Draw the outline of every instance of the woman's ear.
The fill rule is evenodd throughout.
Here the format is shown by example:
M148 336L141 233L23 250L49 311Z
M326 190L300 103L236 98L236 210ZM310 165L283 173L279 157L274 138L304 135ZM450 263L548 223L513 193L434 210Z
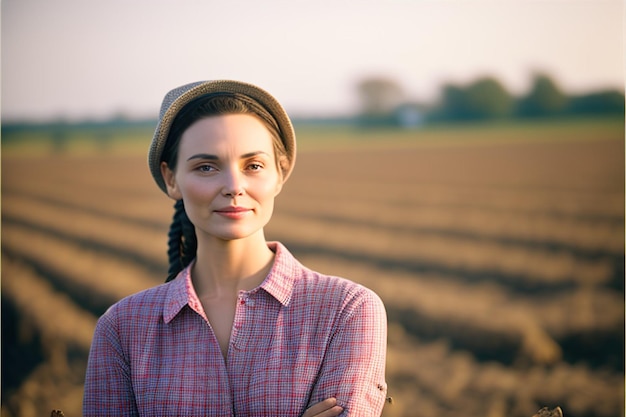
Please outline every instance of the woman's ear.
M279 195L285 182L285 176L289 169L289 162L286 156L281 156L279 160L278 167L279 179L278 179L275 191L275 197Z
M174 200L178 200L183 199L175 179L175 172L170 169L166 162L162 161L160 167L162 176L166 185L167 191L168 196Z
M277 180L277 185L276 185L274 197L278 196L280 193L282 189L284 182L282 178L279 178L278 182Z

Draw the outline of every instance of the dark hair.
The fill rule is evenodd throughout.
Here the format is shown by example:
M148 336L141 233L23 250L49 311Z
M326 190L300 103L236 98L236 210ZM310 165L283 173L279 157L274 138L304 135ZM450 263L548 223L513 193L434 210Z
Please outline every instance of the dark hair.
M174 119L160 161L165 162L172 171L176 169L179 145L182 135L187 128L200 119L212 116L230 114L248 114L258 117L268 129L272 138L274 152L278 171L283 175L287 172L291 163L288 159L286 150L280 135L280 131L276 121L259 103L244 95L235 93L215 93L197 98L184 106ZM194 226L189 219L184 208L183 199L176 201L174 206L175 210L168 237L168 252L169 264L167 282L173 279L195 258L197 249L197 239Z

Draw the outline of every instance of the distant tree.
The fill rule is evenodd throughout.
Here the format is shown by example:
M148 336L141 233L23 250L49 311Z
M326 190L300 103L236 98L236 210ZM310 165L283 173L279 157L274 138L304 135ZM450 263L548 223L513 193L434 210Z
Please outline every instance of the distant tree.
M511 115L514 107L514 99L497 79L489 77L479 79L470 85L467 89L468 104L470 113L474 119L490 119L507 117Z
M518 115L524 117L534 117L553 116L561 114L565 111L568 105L568 97L548 75L540 73L534 76L532 85L529 93L521 98L518 103L517 110Z
M442 102L436 118L447 120L478 120L493 119L507 117L512 113L514 106L514 99L498 80L490 77L484 77L475 81L465 88L450 84L444 85L442 89Z
M393 111L402 104L405 97L403 88L395 81L389 78L379 77L365 79L358 83L357 88L361 107L360 118L361 122L368 125L383 124L390 124L394 123Z
M466 120L471 118L471 114L469 111L469 100L465 89L451 84L445 84L442 88L442 102L435 116L436 119L451 120Z
M607 90L595 92L589 94L571 97L567 111L568 114L579 115L612 115L619 114L624 115L625 109L625 97L622 92L615 90Z

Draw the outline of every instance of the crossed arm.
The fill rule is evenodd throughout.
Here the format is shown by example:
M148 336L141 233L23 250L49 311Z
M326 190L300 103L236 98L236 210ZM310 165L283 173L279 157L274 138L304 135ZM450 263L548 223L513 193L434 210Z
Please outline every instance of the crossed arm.
M334 398L329 398L316 404L306 410L302 417L334 417L339 416L343 412L343 408L337 405L337 400Z

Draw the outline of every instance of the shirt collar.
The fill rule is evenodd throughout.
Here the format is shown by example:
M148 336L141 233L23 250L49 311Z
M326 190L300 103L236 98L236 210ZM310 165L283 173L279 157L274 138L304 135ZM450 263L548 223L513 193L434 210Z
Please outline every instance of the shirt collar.
M181 311L184 306L192 303L194 292L189 291L189 288L193 288L191 285L190 269L191 265L182 270L175 279L170 282L163 315L165 323L168 323Z
M291 253L279 242L268 242L268 246L275 254L274 262L269 274L260 286L264 290L285 306L288 305L291 299L295 281L298 276L298 270L302 268L299 263Z
M258 288L250 292L254 292L261 288L272 296L284 306L288 305L291 299L295 281L298 276L298 272L302 267L292 254L279 242L268 242L268 247L275 253L275 257L273 265L268 275ZM166 302L164 308L163 316L165 323L169 323L186 305L202 315L202 308L199 301L192 284L190 270L194 262L181 271L175 279L170 282Z

